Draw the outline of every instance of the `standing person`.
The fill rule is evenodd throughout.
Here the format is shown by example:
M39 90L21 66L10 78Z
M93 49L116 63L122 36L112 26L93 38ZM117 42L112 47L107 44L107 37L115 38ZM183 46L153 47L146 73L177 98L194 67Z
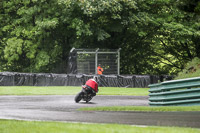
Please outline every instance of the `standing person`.
M98 75L102 75L103 71L104 71L100 64L99 65L97 68L97 73Z

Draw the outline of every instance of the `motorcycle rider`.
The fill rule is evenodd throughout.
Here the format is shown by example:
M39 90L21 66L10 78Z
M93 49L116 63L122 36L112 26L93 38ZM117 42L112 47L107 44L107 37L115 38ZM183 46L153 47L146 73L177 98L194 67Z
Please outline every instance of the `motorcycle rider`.
M81 86L86 89L87 92L93 94L91 95L96 96L96 93L98 93L98 84L96 80L96 77L93 78L86 81L85 85Z
M77 103L82 100L85 101L86 101L86 103L90 101L94 96L96 96L97 91L98 93L98 84L96 80L97 78L94 77L93 79L90 79L86 81L85 85L82 85L82 89L81 92L80 92L76 95L74 101L75 99L76 104Z

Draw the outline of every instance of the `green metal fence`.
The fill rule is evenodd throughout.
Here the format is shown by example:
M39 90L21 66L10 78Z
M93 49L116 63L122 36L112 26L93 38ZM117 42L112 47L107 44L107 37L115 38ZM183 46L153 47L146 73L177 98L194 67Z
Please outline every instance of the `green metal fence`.
M200 105L200 77L195 77L197 78L192 78L177 80L168 81L156 84L153 84L149 85L149 93L150 91L149 98L149 105L154 106L185 106Z

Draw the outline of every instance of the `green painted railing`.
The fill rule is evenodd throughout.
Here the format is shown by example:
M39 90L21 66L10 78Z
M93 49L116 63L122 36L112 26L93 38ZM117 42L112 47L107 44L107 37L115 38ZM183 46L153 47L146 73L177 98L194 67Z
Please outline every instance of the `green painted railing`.
M153 84L149 85L149 93L150 91L149 98L149 105L152 106L185 106L200 105L200 77L195 77L197 78L192 78L177 80L168 81L159 83L157 84Z

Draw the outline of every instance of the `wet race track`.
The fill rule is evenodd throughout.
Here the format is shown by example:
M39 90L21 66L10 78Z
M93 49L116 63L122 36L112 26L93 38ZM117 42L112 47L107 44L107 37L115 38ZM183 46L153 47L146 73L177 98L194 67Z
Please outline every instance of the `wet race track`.
M54 121L76 122L99 123L114 123L123 124L140 125L169 126L194 127L200 128L200 112L139 112L112 112L90 111L78 111L79 108L84 107L110 106L148 106L148 97L146 96L97 96L93 98L91 102L87 103L83 102L77 103L74 102L74 96L66 95L59 96L61 95L51 96L0 96L0 119L6 119L29 120Z

